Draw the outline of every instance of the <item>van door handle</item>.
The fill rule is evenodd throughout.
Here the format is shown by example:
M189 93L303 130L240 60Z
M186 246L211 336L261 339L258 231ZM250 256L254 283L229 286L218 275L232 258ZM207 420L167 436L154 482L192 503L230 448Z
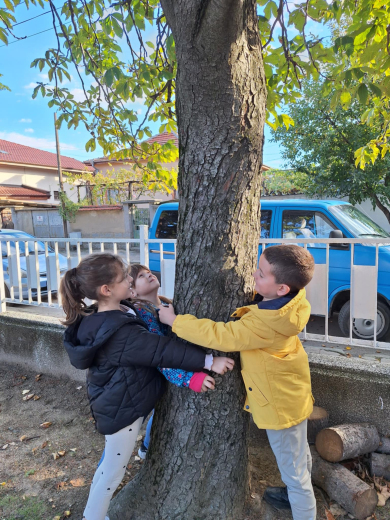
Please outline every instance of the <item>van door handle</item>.
M174 257L175 253L176 252L167 251L163 251L163 254L169 255L173 255ZM150 253L155 253L159 254L160 252L160 250L158 250L150 249Z

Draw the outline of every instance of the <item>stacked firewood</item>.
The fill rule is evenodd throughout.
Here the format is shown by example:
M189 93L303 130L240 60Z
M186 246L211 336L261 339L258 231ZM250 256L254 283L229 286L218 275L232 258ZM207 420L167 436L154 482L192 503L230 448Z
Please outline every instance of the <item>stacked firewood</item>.
M390 495L386 481L381 487L380 480L390 480L390 439L386 437L380 437L376 427L367 423L355 424L344 424L328 428L328 415L325 409L315 407L313 413L308 422L308 441L312 444L311 451L313 460L312 475L313 484L322 489L345 510L358 520L365 520L373 515L377 505L384 505ZM367 468L367 476L364 480L348 469L359 464L364 460Z

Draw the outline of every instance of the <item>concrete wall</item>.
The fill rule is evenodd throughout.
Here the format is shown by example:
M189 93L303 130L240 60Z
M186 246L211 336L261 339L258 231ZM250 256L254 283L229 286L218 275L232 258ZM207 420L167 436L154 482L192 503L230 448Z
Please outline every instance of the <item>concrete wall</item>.
M92 210L80 210L76 215L75 223L68 223L68 228L69 232L76 231L81 231L82 237L91 238L126 238L130 235L126 234L124 220L125 216L122 208L117 208ZM15 229L21 230L38 237L47 238L58 238L63 237L63 230L57 209L30 209L24 208L14 210L14 217Z
M330 421L332 425L343 423L369 422L375 425L382 434L390 436L390 365L370 362L357 358L339 358L310 353L309 357L312 380L313 392L317 405L326 408L330 415ZM36 371L61 376L65 375L77 381L85 381L85 373L72 367L63 345L63 328L55 318L37 316L11 311L0 315L0 362L19 364Z

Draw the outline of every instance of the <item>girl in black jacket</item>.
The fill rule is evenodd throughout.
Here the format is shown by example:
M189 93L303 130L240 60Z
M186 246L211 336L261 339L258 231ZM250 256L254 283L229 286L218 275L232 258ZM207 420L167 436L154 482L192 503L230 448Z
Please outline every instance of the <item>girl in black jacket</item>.
M92 411L98 431L105 435L105 458L94 475L87 504L84 513L84 520L107 520L106 514L113 493L123 478L128 461L132 453L143 418L147 416L164 390L164 379L156 367L179 368L189 371L199 371L205 368L221 374L233 368L234 362L230 358L209 356L200 348L148 332L147 327L127 302L125 306L121 302L129 298L132 281L121 258L112 254L104 253L91 255L83 259L77 268L69 270L62 279L60 289L67 327L64 337L64 344L73 366L80 369L87 369L87 388ZM97 306L88 309L83 298L97 300Z

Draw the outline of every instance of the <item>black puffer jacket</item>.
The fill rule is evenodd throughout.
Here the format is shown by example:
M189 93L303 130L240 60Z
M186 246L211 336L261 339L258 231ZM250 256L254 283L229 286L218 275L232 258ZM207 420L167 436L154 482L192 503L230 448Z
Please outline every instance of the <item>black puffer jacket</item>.
M156 402L165 390L165 380L156 367L179 368L189 371L201 371L205 364L205 351L200 348L169 338L150 333L144 323L139 317L117 310L96 313L85 317L65 329L64 344L73 366L79 369L88 369L87 378L88 395L98 431L106 435L112 434L131 424L139 417L146 417L154 407Z

